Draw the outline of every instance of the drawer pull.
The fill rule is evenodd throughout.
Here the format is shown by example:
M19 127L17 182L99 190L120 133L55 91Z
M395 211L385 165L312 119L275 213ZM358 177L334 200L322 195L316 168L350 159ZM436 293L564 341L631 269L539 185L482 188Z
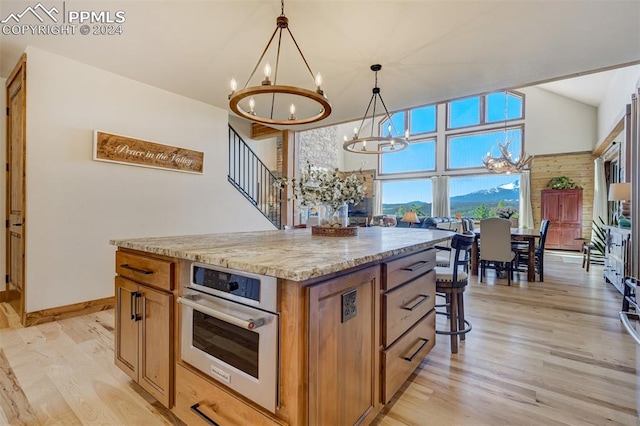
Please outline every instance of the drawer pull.
M429 339L422 338L418 339L423 341L423 342L417 350L409 357L402 357L407 361L412 362L414 359L429 342Z
M131 271L147 275L153 274L153 271L146 270L133 267L128 264L121 264L120 266L121 268L131 270Z
M409 311L412 311L419 306L429 299L431 297L428 295L424 295L420 294L416 299L420 300L410 306L406 305L401 307L401 308Z
M205 414L199 409L200 403L196 403L189 408L205 421L209 424L213 426L219 426L219 424L217 423Z
M412 265L401 269L403 270L411 272L414 272L427 266L428 266L429 262L425 261L420 261Z
M130 308L131 320L135 320L137 313L136 315L137 308L136 310L137 304L137 300L136 295L137 297L137 292L133 291L135 292L131 292L130 299Z

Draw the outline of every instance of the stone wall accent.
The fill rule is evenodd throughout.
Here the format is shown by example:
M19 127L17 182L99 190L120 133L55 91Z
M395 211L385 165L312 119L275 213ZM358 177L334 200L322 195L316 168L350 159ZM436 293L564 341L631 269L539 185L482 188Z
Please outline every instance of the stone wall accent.
M331 169L338 168L339 164L338 153L340 152L342 144L337 135L337 126L321 128L305 131L299 133L299 167L302 169L306 167L307 161L313 165L319 167L325 167Z

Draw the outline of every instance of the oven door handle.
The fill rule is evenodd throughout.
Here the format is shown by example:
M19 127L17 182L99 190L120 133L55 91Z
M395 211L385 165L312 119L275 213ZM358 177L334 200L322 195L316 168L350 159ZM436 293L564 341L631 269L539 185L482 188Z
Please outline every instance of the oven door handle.
M204 313L218 319L249 330L253 330L258 328L265 324L266 322L264 318L259 318L246 320L208 307L193 301L191 299L184 297L178 297L177 302Z

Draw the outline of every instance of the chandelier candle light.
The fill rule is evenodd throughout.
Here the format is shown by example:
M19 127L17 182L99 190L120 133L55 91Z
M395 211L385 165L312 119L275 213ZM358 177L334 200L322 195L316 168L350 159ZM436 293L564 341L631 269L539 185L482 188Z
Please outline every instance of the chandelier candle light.
M373 64L370 68L375 74L375 84L372 90L372 95L363 117L359 128L355 128L353 138L349 140L345 134L344 140L343 149L347 151L362 154L383 154L397 152L401 151L409 146L408 137L408 130L406 130L403 137L394 137L393 134L397 134L396 130L390 115L380 93L380 89L377 83L377 73L383 67L379 64ZM378 98L384 110L385 118L389 120L388 132L388 136L374 136L375 117ZM369 137L362 136L362 128L370 110L372 111L371 118L371 132ZM367 142L377 145L367 147Z
M322 89L322 78L319 72L315 76L288 26L288 19L284 13L284 1L281 0L281 15L276 18L276 28L257 62L244 87L238 91L238 85L236 79L230 81L229 108L238 115L252 121L268 125L288 126L312 123L322 120L330 115L332 108ZM292 85L281 85L277 83L282 41L282 34L285 29L290 36L315 85L314 90ZM272 80L272 69L268 61L264 66L264 78L260 85L249 86L251 81L275 38L278 33L277 49L275 67ZM293 100L301 102L311 100L311 105L306 105L303 109L303 116L295 115L298 109ZM281 112L273 112L288 107L288 115ZM263 98L259 106L256 102L256 98ZM284 106L283 102L289 105Z

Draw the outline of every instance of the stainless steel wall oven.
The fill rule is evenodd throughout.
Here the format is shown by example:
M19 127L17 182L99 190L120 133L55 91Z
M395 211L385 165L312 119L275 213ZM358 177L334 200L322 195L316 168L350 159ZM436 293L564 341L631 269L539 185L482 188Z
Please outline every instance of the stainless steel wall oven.
M279 316L277 312L277 278L238 271L211 265L192 263L190 284L178 301L182 305L181 324L181 359L211 377L274 413L278 402L279 351Z

